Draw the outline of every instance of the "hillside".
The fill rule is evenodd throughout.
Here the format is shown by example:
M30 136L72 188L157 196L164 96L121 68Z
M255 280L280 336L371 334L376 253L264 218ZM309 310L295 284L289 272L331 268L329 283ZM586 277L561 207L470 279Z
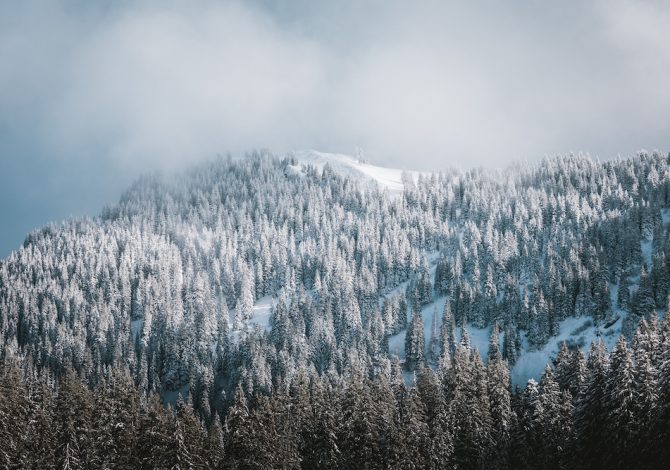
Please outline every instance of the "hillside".
M384 417L384 425L404 417L398 428L404 439L424 433L416 427L456 421L463 434L440 431L433 442L441 442L440 459L467 465L503 458L528 467L524 439L539 439L529 427L539 409L545 458L570 460L553 442L569 449L569 435L552 427L559 424L586 437L588 412L600 417L600 395L606 389L612 400L631 392L635 403L655 403L670 378L670 321L660 325L670 292L670 184L669 157L656 154L600 163L584 156L547 159L531 167L424 174L379 168L342 155L301 152L282 157L260 152L241 160L219 159L179 175L142 177L98 217L67 221L30 233L22 247L0 263L0 349L7 372L0 373L0 393L16 396L13 363L26 375L73 392L75 400L89 400L75 383L80 379L93 390L133 386L141 396L157 396L181 410L176 426L215 425L225 415L227 430L245 429L246 421L231 425L253 410L249 433L275 425L259 424L289 399L304 406L351 413L351 424L364 417L376 398L385 402L371 415ZM357 455L360 432L333 424L338 433L326 449L349 448L352 455L322 457L333 463L366 461L371 456ZM503 441L518 454L501 458L490 444ZM649 424L651 405L629 412ZM226 449L245 449L247 439L227 441ZM315 463L321 458L301 450L300 458ZM163 416L143 400L144 414ZM30 406L52 407L47 396ZM2 416L19 416L31 408L27 406ZM375 443L397 438L365 435ZM512 384L527 387L511 393ZM426 448L416 459L432 455ZM283 453L282 446L266 452Z
M380 364L387 369L395 357L405 360L404 338L413 310L422 314L426 346L431 342L434 314L438 332L442 329L444 305L449 305L457 331L463 322L483 354L491 324L499 323L503 348L517 384L538 376L558 349L557 337L585 350L594 336L603 334L610 346L621 330L631 335L639 319L665 307L668 290L668 165L665 157L653 155L602 164L583 157L555 158L528 169L512 169L502 174L477 171L426 176L387 169L358 162L347 156L300 151L284 160L261 154L242 161L222 160L193 169L182 178L143 177L100 217L56 224L29 235L23 247L3 262L0 272L1 333L4 347L31 355L38 364L81 367L88 361L109 363L132 352L133 370L141 384L168 394L201 380L203 372L230 385L244 378L252 388L269 389L275 379L280 362L290 358L290 369L309 366L319 371L345 371L353 353L364 364ZM242 363L224 369L221 363L237 356L245 343L264 345ZM255 376L247 376L252 363Z

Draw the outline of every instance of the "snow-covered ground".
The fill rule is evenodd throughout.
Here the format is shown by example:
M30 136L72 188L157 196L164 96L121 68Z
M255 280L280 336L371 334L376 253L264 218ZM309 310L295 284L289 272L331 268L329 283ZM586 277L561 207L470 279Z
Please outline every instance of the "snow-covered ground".
M618 320L607 328L594 326L591 317L569 317L559 323L559 333L550 339L542 349L532 351L523 332L521 336L522 348L515 364L511 371L512 384L523 386L530 378L539 379L545 368L556 356L562 342L566 341L573 347L579 347L586 355L592 342L600 337L611 351L619 336L625 312L614 307ZM301 162L321 168L327 163L336 171L362 180L376 183L392 192L399 194L403 191L402 170L378 167L359 162L351 156L310 151L295 152L296 158ZM447 297L440 297L435 299L421 310L424 327L425 344L427 349L432 335L433 323L433 315L437 320L437 327L439 332L442 314ZM266 330L270 330L270 320L274 300L270 295L257 300L253 308L253 315L250 322ZM491 326L481 329L467 325L471 346L478 349L484 359L487 355ZM405 330L389 338L389 352L402 360L405 355L404 346ZM641 240L642 256L649 269L652 263L652 240ZM431 279L434 283L436 261L439 257L439 252L426 252L426 257L429 262ZM384 295L390 297L404 291L408 285L406 281ZM611 305L616 306L618 284L610 284ZM670 210L664 209L661 214L664 225L670 223ZM639 275L629 277L633 292L639 284ZM455 330L456 341L460 341L460 325ZM291 171L300 172L300 167L293 167ZM409 172L414 178L419 172ZM501 331L500 340L502 347L503 335ZM140 328L139 324L134 326L134 330Z
M591 343L599 336L604 341L608 349L611 350L619 336L623 317L621 316L616 323L606 329L595 327L591 319L587 317L569 317L559 323L559 333L548 341L542 350L529 351L524 337L522 352L512 370L511 377L513 384L523 386L531 378L537 379L541 376L544 369L556 356L563 341L579 346L586 356Z
M606 329L595 327L591 319L587 317L569 317L559 323L559 334L551 338L541 350L530 351L526 339L522 336L522 348L516 363L511 371L511 380L514 385L524 385L530 378L539 379L545 368L556 356L563 341L579 346L586 355L591 343L596 339L599 333L609 350L613 347L620 334L621 324L623 316L614 324ZM424 324L425 343L427 348L431 337L433 321L433 314L437 315L438 332L441 325L441 317L447 297L441 297L422 309L421 313ZM472 349L477 348L485 361L488 352L491 327L481 328L476 328L471 325L466 325ZM402 360L405 356L404 345L406 330L389 338L389 352ZM460 341L461 330L458 325L455 332L456 341ZM504 335L501 331L499 339L501 348Z
M256 301L253 307L253 312L252 317L250 321L258 325L262 328L268 331L270 330L270 319L274 302L273 296L264 296Z
M144 322L144 320L142 319L137 319L139 320L135 320L131 321L131 334L133 338L135 338L139 335L142 330Z
M438 334L442 323L442 315L447 297L441 297L426 306L421 310L421 314L424 326L424 335L426 348L428 346L432 335L433 321L433 315L436 315L437 322ZM491 330L490 326L482 329L467 325L466 329L470 338L471 347L478 349L484 357L488 351L488 346ZM406 329L397 334L389 337L389 353L403 360L405 356L404 345ZM460 342L461 330L457 325L455 333L456 340ZM502 333L500 338L502 339Z
M666 208L662 208L661 211L662 222L665 224L670 224L670 209Z
M256 300L253 306L252 313L252 317L248 320L247 327L252 328L258 326L261 330L270 331L271 327L270 322L275 301L274 297L268 295ZM239 341L240 335L241 334L240 330L235 329L231 331L231 339L235 342ZM235 312L232 309L229 313L229 324L234 325Z
M402 177L404 170L377 166L361 162L357 159L348 155L327 153L310 150L296 151L294 155L298 161L304 164L312 165L319 169L323 169L326 164L329 164L333 170L342 175L352 177L368 183L373 182L380 186L379 187L388 189L391 194L401 194L404 188ZM422 173L414 171L405 171L410 175L415 178Z
M515 365L511 371L512 384L523 386L530 378L539 379L545 368L556 356L563 341L567 341L573 345L581 348L586 355L591 344L599 335L609 349L613 347L620 333L622 320L626 312L618 311L619 319L607 329L595 327L590 317L569 317L559 323L559 333L550 339L541 350L530 350L524 333L521 337L522 348ZM428 348L432 334L434 315L436 319L438 335L441 327L442 314L447 297L443 296L435 299L421 310L426 348ZM253 315L250 322L269 332L270 322L274 300L270 295L257 300L253 308ZM471 325L465 325L470 339L471 347L478 349L484 360L487 356L491 327L476 328ZM389 353L403 360L405 356L404 344L406 330L389 337ZM434 281L435 269L438 253L425 253L430 265L430 278ZM391 297L404 291L407 286L406 282L386 294L386 297ZM612 284L611 289L612 300L615 301L617 285ZM461 328L457 325L455 333L456 340L460 342ZM501 348L504 337L502 332L499 339ZM411 382L411 373L406 379Z
M616 322L605 329L603 327L597 328L590 317L569 317L558 324L559 333L550 339L541 350L530 350L528 343L523 332L521 336L522 348L515 364L511 371L511 378L513 385L523 386L530 378L539 379L547 365L556 357L562 342L566 341L574 347L579 347L586 355L591 344L599 335L610 351L620 334L622 322L626 312L617 309L615 311L619 318ZM427 349L432 335L433 321L433 315L436 315L438 331L441 327L442 312L448 297L439 297L422 309L421 314L424 326L424 334ZM481 329L466 324L466 329L470 338L471 347L478 349L484 360L488 355L491 326ZM389 338L389 353L396 356L402 360L405 356L404 345L406 331L404 330ZM439 253L425 253L431 265L431 279L434 283L435 267ZM618 285L610 284L610 291L612 298L612 305L616 305ZM457 325L455 335L457 342L461 339L461 327ZM499 339L501 348L504 336L501 331ZM395 295L400 292L400 288L396 288L391 294ZM403 283L402 289L406 288L407 283Z

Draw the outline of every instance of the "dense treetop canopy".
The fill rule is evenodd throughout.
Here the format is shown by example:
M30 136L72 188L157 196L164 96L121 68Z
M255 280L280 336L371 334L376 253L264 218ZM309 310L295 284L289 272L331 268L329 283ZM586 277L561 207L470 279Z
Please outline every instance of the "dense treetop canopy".
M631 337L639 320L665 306L669 288L670 235L665 224L670 194L668 156L646 153L630 159L601 162L582 156L551 158L533 166L516 166L503 171L474 170L405 178L405 190L399 197L323 168L305 167L290 156L281 159L262 152L241 160L219 159L175 178L153 175L142 178L100 216L51 225L29 235L23 246L0 264L0 350L25 356L37 365L59 372L69 366L84 374L91 385L100 382L114 364L127 368L141 389L169 394L190 391L197 404L205 391L216 390L230 396L237 382L249 393L268 392L297 373L341 375L361 366L370 377L390 371L394 359L388 351L388 338L406 329L413 312L445 295L454 325L486 326L497 322L506 341L501 354L513 363L523 339L531 348L543 345L566 316L589 316L600 326L624 314L624 333ZM407 331L408 371L426 361L436 365L439 354L424 354L425 343L417 344L423 318ZM254 302L267 295L274 299L269 325L259 325L254 316Z

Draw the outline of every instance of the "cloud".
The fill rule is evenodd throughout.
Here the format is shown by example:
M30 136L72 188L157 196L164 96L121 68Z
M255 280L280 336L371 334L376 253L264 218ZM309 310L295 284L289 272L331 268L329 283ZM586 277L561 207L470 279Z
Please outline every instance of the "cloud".
M33 37L25 38L21 32L32 17L21 17L3 44L8 44L5 55L15 72L3 80L3 101L13 103L27 121L38 124L38 138L67 155L87 154L126 163L140 161L165 163L228 151L240 152L257 146L282 145L297 137L298 128L309 128L311 121L307 119L323 69L317 49L310 41L284 33L265 15L239 4L228 3L221 5L206 3L194 12L178 6L164 8L151 4L109 12L99 12L92 18L75 16L63 10L56 10ZM28 42L17 50L10 42ZM51 43L49 37L70 38ZM21 91L25 83L29 83L28 91ZM90 20L93 26L81 25Z
M279 151L310 147L345 152L361 145L376 162L425 168L477 164L503 164L517 158L535 158L554 153L587 150L606 158L642 147L667 147L670 95L664 83L670 71L670 37L666 25L670 15L668 3L623 1L566 2L559 7L533 1L508 3L493 1L467 6L460 2L338 2L337 7L311 2L111 2L102 7L74 1L46 2L3 3L0 39L0 62L6 65L0 73L0 123L10 138L30 132L34 144L54 158L94 158L137 169L171 165L228 152L236 154L263 146Z

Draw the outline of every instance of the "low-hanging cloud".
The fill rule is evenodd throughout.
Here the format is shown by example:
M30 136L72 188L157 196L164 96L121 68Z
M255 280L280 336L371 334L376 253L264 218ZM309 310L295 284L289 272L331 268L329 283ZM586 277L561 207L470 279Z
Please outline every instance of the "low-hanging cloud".
M587 151L607 158L643 147L666 147L670 118L670 88L665 85L670 69L670 7L662 1L566 2L553 7L543 2L486 2L464 7L463 2L345 2L319 8L311 2L110 2L100 7L77 1L4 3L2 10L0 93L0 123L18 134L30 127L32 138L54 158L96 158L149 169L229 152L236 154L264 146L279 151L302 148L349 152L360 145L376 162L442 168L452 165L492 164L573 151Z
M186 1L144 1L24 0L0 3L0 256L14 248L29 229L68 215L93 214L117 195L139 172L170 168L227 153L239 156L252 149L268 148L277 152L309 148L350 154L360 146L368 159L378 164L426 170L477 165L502 166L514 160L583 151L606 159L645 148L667 150L670 132L670 3L660 0L603 0L554 2L485 0L481 2L377 0L314 1L310 0Z

